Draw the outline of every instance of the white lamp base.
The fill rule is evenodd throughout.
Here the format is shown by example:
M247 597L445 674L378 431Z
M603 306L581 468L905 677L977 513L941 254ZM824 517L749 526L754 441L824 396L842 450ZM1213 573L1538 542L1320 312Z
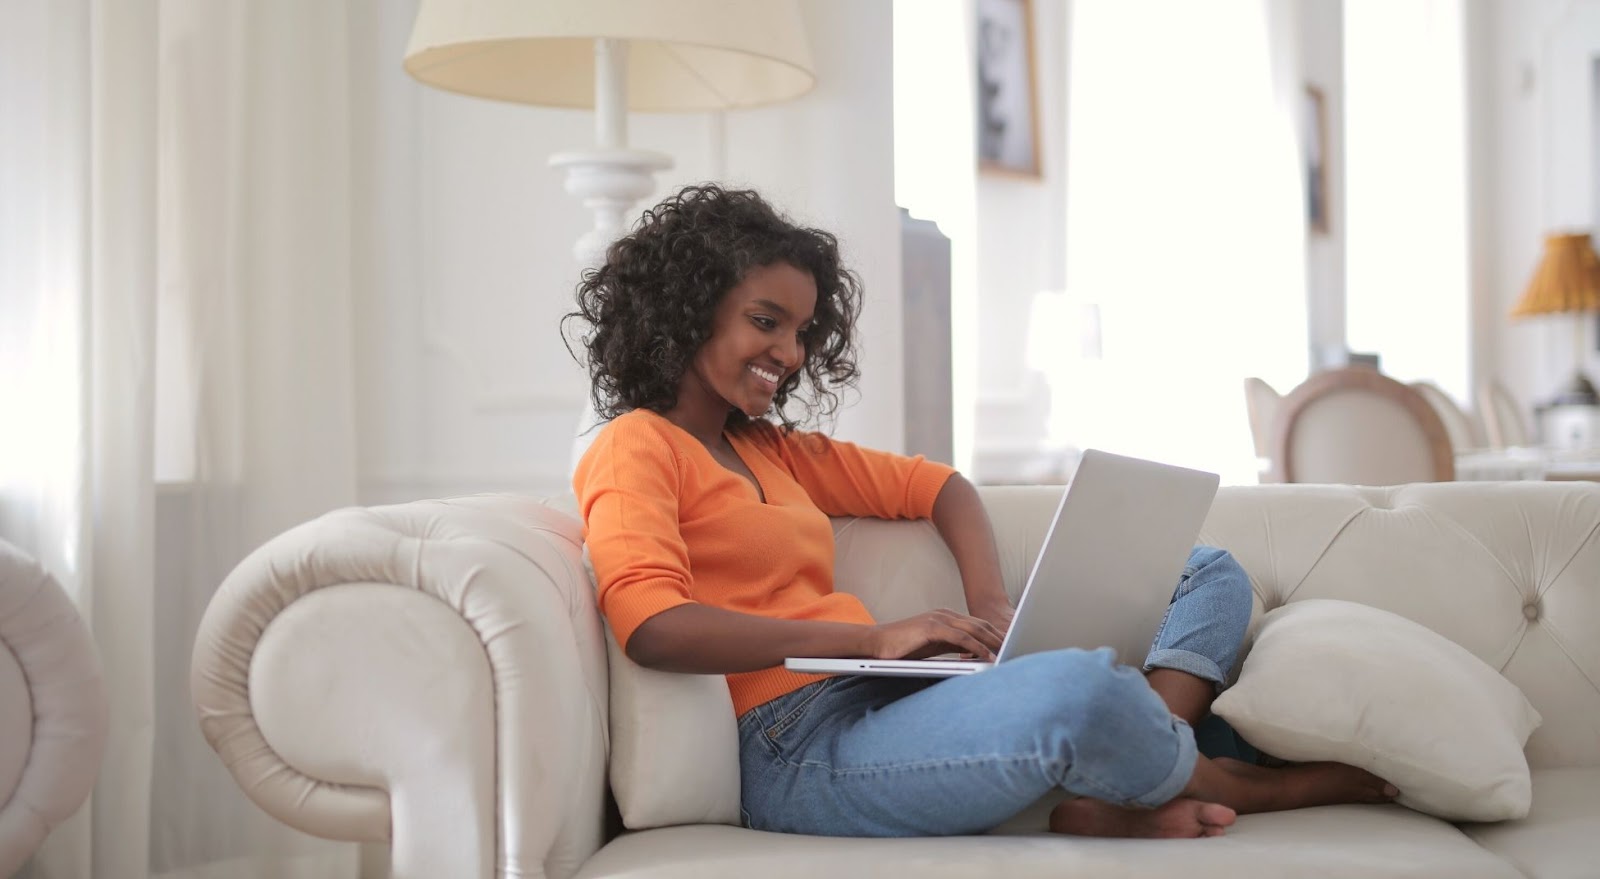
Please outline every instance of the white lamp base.
M607 247L626 232L625 217L631 217L634 204L652 192L655 186L654 172L672 167L672 160L667 155L653 151L619 148L562 152L552 156L548 163L553 167L567 170L566 191L580 198L595 213L595 227L578 240L573 249L574 256L585 266L599 265Z

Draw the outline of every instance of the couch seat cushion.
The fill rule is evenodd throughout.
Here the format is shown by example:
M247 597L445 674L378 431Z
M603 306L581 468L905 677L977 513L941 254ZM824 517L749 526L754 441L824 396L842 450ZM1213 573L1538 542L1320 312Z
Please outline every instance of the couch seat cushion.
M1532 774L1533 800L1531 813L1523 819L1493 824L1465 824L1461 829L1485 848L1512 863L1531 879L1564 879L1568 877L1594 877L1600 868L1600 768L1535 769Z
M784 879L914 876L920 879L971 879L975 876L1036 877L1184 877L1188 879L1237 879L1241 876L1348 877L1434 877L1516 879L1521 875L1507 862L1483 850L1450 824L1394 805L1325 807L1242 817L1226 837L1188 840L1117 840L1062 837L1048 834L902 839L843 839L788 835L709 825L663 828L624 835L611 842L584 865L578 879L719 879Z

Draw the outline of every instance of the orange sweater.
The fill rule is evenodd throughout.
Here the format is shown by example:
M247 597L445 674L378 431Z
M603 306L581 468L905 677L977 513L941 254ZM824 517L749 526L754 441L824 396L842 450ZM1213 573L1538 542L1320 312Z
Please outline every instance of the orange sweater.
M616 418L603 429L580 462L573 482L585 523L585 538L597 579L600 606L623 649L636 629L653 614L690 602L766 617L872 624L874 619L854 595L833 592L834 539L828 516L929 518L938 493L953 470L942 464L870 450L812 433L784 434L772 425L758 421L727 437L766 493L764 504L749 481L719 464L697 439L662 416L637 409ZM737 715L819 678L778 667L726 676Z

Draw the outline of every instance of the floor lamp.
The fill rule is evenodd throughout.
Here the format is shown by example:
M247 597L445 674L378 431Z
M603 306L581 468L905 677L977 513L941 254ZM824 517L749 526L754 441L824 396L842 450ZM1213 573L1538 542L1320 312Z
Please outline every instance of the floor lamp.
M421 0L403 65L422 83L461 94L542 106L596 109L594 148L555 154L549 163L567 172L566 189L594 211L595 225L574 246L574 256L590 266L630 224L635 203L654 190L654 172L672 167L668 155L628 147L627 111L720 111L780 102L806 93L815 81L801 13L795 0Z

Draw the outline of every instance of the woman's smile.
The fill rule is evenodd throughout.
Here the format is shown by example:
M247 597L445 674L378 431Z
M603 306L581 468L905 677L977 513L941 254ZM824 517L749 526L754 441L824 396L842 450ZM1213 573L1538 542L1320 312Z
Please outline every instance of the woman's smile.
M768 393L776 393L779 385L783 377L780 372L768 370L752 364L747 369L756 376L765 387L769 388Z

